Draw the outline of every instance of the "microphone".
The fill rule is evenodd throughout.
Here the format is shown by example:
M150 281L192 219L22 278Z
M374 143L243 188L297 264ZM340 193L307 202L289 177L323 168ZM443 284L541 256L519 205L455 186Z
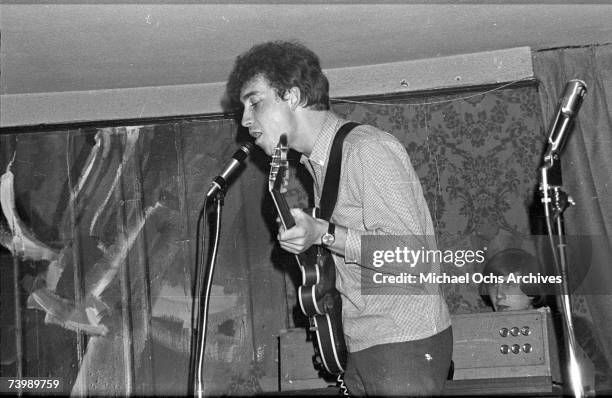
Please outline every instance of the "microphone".
M576 79L572 79L566 85L563 94L558 105L556 115L551 125L548 140L549 147L544 157L545 163L552 165L554 158L562 149L566 140L571 123L577 114L582 103L583 98L586 93L586 85L584 81Z
M225 191L229 177L234 174L240 165L246 158L249 154L253 146L252 142L246 142L236 151L229 162L220 174L214 178L206 195L207 198L213 196L219 191Z

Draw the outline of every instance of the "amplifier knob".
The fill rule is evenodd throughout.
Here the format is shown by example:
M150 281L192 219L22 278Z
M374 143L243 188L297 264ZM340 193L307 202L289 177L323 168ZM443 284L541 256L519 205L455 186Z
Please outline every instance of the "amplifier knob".
M504 327L499 330L499 333L501 337L507 337L509 332L509 330L508 329Z
M521 334L524 334L522 335L527 336L531 334L531 331L529 327L527 326L523 326L521 329Z
M505 344L500 346L500 352L503 354L508 354L509 352L509 346Z
M522 348L525 353L529 353L532 351L532 347L531 344L527 343L523 345Z
M516 327L512 327L510 330L511 335L516 337L516 335L517 337L520 331L519 328L515 326Z
M511 350L514 354L518 354L520 351L520 346L517 344L513 344L511 348Z

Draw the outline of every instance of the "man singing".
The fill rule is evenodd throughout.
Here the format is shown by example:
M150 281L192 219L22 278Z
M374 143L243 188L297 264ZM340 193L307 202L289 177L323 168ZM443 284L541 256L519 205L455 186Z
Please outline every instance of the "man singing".
M287 230L281 227L278 237L281 247L297 255L313 245L325 245L333 254L336 266L336 287L342 298L342 317L345 339L349 351L344 379L351 395L406 396L441 395L451 362L452 348L452 334L448 310L439 287L435 285L435 294L361 294L361 237L371 235L395 235L434 236L433 224L419 181L404 147L395 137L372 126L359 125L349 133L343 144L340 181L335 209L330 222L312 217L299 209L290 210L297 225ZM322 72L318 57L310 50L297 42L269 42L255 46L237 58L227 84L228 96L243 108L242 125L248 129L256 144L268 155L272 155L281 135L286 134L288 147L302 154L301 162L311 174L314 182L315 204L319 204L332 141L336 133L345 122L330 110L328 80Z

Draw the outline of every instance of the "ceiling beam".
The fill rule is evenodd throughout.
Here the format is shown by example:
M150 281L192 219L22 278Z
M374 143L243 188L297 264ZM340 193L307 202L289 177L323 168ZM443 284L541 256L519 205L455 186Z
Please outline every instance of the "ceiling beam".
M222 104L225 86L224 82L217 83L83 91L0 95L0 127L7 127L78 122L103 121L223 113ZM406 93L433 89L452 88L518 81L534 78L530 47L519 47L508 49L419 60L354 67L330 69L325 71L330 83L332 99L372 95Z

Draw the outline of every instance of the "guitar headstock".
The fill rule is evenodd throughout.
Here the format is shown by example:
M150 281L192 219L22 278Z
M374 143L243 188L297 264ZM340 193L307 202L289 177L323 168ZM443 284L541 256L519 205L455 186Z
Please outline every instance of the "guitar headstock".
M287 138L285 134L282 134L272 156L271 166L268 183L270 193L274 190L281 193L285 193L288 183L289 175L287 155L288 153Z

